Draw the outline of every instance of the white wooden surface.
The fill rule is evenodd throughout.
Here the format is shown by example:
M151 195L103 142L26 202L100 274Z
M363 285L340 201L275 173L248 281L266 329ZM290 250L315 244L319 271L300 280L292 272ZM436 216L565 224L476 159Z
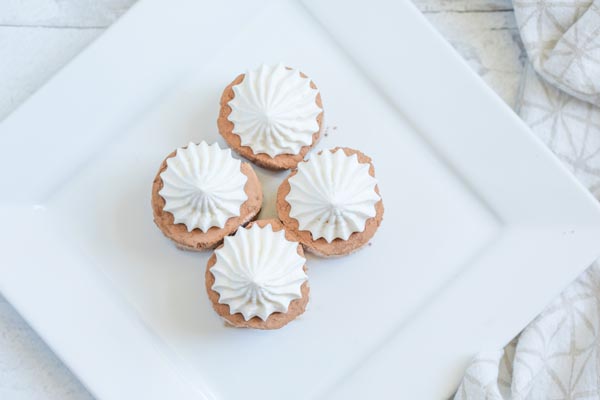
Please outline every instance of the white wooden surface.
M4 118L107 27L133 4L136 0L1 0L0 5L0 119ZM510 105L514 104L525 58L517 29L510 0L413 0L416 4L468 62L475 71ZM28 400L41 399L81 400L92 398L85 389L1 296L0 298L0 399Z

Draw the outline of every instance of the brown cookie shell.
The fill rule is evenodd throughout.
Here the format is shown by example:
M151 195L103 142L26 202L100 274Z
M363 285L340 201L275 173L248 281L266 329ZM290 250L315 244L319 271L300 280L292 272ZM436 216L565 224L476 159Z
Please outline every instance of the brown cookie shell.
M264 153L255 154L250 146L241 146L241 140L240 136L232 132L235 125L227 119L233 110L227 103L235 97L233 86L240 84L243 80L246 74L239 74L225 89L220 100L220 110L217 122L218 129L220 133L232 149L247 159L262 167L273 170L282 170L295 168L298 163L303 160L306 155L319 139L321 134L324 113L322 111L317 117L317 121L319 126L319 130L313 134L311 145L303 146L298 154L283 154L272 157ZM316 104L323 109L320 93L316 97ZM310 87L317 89L316 85L311 80ZM307 77L302 72L301 77Z
M223 228L211 227L206 233L197 228L189 232L184 224L180 223L175 224L173 214L164 210L165 202L164 198L158 194L163 187L163 182L160 175L167 167L167 160L176 155L176 150L167 156L161 165L153 181L151 202L153 211L154 221L163 234L174 242L179 249L194 251L201 251L214 248L222 242L224 237L234 233L240 226L244 226L256 218L261 209L263 197L261 184L251 165L245 162L241 163L240 171L248 178L243 190L249 198L240 206L240 215L228 219Z
M305 311L309 298L309 285L307 280L301 286L302 297L291 301L286 313L277 312L273 313L264 321L258 317L254 317L246 321L241 313L230 314L229 305L219 303L219 294L211 288L216 280L210 270L216 264L216 254L213 253L208 261L205 274L205 284L208 295L215 311L232 326L242 328L250 328L266 330L278 329L284 326L299 316ZM249 228L254 224L258 224L261 228L270 224L275 232L285 228L277 219L269 219L267 220L258 220L249 224L247 228ZM299 255L304 257L303 247L299 243L297 251ZM285 234L286 238L291 241L296 241L286 230ZM306 264L303 269L306 271Z
M344 240L337 238L330 243L323 238L313 240L311 231L300 230L298 221L290 216L291 205L287 202L286 197L290 191L289 179L297 173L295 169L282 183L278 190L276 203L278 215L287 230L294 236L295 240L303 244L305 250L322 257L330 257L343 256L358 250L368 243L374 235L381 223L383 219L384 208L382 200L375 204L376 212L376 216L369 218L366 222L365 229L361 232L353 232L348 239ZM348 157L356 153L360 164L369 164L369 174L375 178L375 173L371 158L359 151L349 148L341 147L337 147L328 151L334 152L341 148ZM378 186L376 184L375 191L380 194Z

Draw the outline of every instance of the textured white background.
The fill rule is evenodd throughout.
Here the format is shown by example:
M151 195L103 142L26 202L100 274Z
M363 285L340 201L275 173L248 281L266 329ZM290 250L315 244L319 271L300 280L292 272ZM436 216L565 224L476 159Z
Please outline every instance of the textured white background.
M0 120L4 118L130 7L136 0L0 0ZM413 0L416 4L473 68L510 106L514 105L525 59L510 0ZM75 400L92 399L92 397L5 300L0 295L0 399L21 400L46 399Z

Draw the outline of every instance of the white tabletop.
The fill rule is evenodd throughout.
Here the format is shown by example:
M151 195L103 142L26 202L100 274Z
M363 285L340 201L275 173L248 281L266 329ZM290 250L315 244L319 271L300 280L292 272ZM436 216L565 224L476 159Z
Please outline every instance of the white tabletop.
M25 3L11 0L0 2L0 101L0 119L4 118L58 70L131 6L136 0L33 0ZM469 63L498 94L510 105L514 104L522 72L524 55L510 0L414 0L417 5ZM91 399L90 395L85 389L10 305L0 295L0 398L19 400L44 399Z

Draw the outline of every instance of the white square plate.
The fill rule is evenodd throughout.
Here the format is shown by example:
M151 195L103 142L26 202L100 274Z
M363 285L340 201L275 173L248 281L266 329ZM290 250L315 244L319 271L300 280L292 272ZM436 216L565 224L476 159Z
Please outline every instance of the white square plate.
M595 200L569 175L514 114L472 72L409 2L344 2L340 0L294 2L216 2L143 0L0 126L0 156L3 178L0 212L3 249L0 290L99 399L196 399L433 398L450 395L469 357L484 346L502 346L599 253L600 211ZM220 92L238 73L261 64L281 61L304 70L321 87L328 131L318 147L350 146L373 156L386 209L384 223L369 247L351 256L334 260L308 259L312 298L307 313L280 331L264 332L226 328L212 310L204 289L204 269L208 255L177 251L152 224L149 186L165 154L189 141L221 141L215 128ZM261 217L274 217L274 193L285 174L258 169L266 198Z

